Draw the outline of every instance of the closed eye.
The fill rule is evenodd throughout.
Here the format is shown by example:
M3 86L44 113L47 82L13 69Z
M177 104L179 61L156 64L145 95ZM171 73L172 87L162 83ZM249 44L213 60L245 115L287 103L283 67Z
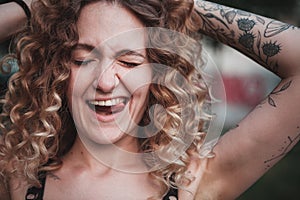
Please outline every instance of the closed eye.
M85 66L89 64L95 60L74 60L73 63L78 66Z
M118 61L122 64L121 65L129 68L133 68L141 64L141 63L130 62L122 61Z

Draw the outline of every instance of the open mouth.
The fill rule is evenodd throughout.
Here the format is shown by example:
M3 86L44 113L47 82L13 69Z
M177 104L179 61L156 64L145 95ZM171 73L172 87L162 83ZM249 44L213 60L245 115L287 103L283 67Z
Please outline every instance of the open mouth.
M125 107L129 100L128 98L113 98L115 99L103 100L96 100L88 101L88 104L90 108L100 115L110 115L118 113L123 111Z

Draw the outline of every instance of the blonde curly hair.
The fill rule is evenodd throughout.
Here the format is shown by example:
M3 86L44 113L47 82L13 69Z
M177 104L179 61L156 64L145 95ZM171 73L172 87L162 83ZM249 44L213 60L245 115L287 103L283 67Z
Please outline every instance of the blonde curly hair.
M76 24L82 8L89 3L101 0L41 0L33 3L32 10L33 16L29 26L18 35L14 54L8 55L2 62L2 71L9 62L17 62L20 70L13 75L9 82L7 93L2 101L3 109L0 119L0 132L2 136L2 142L0 146L0 164L2 177L20 177L26 180L30 185L40 185L37 176L40 171L52 171L60 168L63 164L60 159L72 146L76 136L75 126L68 108L66 94L70 72L69 64L72 50L79 41ZM150 63L155 63L169 67L162 69L153 65L153 76L155 84L151 84L150 91L149 105L160 104L167 112L160 112L158 108L155 112L146 111L140 124L148 124L150 119L154 119L156 127L161 127L157 135L146 138L139 138L141 152L157 152L157 156L145 159L146 164L154 168L160 163L166 163L165 167L155 169L149 173L163 186L160 195L164 195L170 187L183 187L189 184L193 179L187 175L187 167L195 152L199 152L204 136L203 124L206 120L199 114L208 92L202 77L201 66L202 66L200 36L197 32L199 28L199 18L193 8L193 0L102 0L106 2L117 3L130 11L142 21L146 27L158 27L181 33L182 37L174 37L170 34L161 35L160 31L150 31L149 41L154 48L147 49L147 55ZM178 159L174 159L174 153L178 155ZM173 145L169 145L172 140Z

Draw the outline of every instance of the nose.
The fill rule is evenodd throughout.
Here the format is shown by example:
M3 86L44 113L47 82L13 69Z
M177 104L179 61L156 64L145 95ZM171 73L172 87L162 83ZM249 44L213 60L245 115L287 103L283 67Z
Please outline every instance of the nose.
M98 74L98 78L95 80L95 84L94 84L97 90L99 90L102 92L107 93L112 92L114 88L118 85L119 81L118 76L113 66L114 64L111 65L111 66L104 68L106 69L101 70L100 74Z

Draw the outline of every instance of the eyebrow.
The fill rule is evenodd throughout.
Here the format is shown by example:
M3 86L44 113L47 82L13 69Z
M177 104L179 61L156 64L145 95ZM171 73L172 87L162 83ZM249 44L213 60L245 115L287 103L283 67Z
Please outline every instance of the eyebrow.
M135 56L142 57L144 59L147 57L141 53L138 52L133 50L128 49L124 49L115 53L114 57L117 58L123 56ZM101 53L95 46L85 43L79 43L75 46L74 50L81 50L79 49L85 50L90 52L94 52L100 55L101 55Z
M89 51L94 51L92 50L97 49L92 45L91 45L84 43L79 43L75 46L74 50L79 49L81 49Z
M143 58L144 59L145 59L145 55L143 55L143 54L133 50L126 49L116 52L115 56L116 58L118 57L125 56L129 55L127 56L138 56Z

